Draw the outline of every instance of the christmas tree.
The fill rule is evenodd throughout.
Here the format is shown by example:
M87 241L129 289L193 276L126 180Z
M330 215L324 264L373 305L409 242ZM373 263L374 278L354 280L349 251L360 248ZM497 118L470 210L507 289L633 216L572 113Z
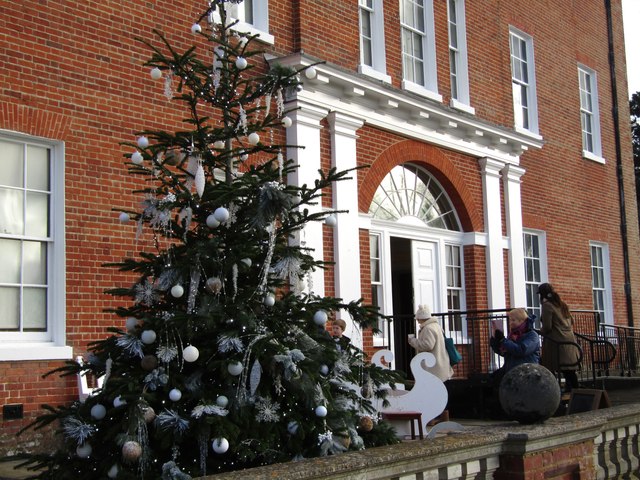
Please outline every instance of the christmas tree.
M120 211L121 223L135 226L138 244L149 249L110 267L131 273L136 283L107 292L127 305L112 309L118 321L108 338L92 343L82 363L71 362L53 372L65 375L90 374L101 379L101 387L85 400L66 407L52 407L31 426L38 428L53 422L60 426L61 446L54 454L30 456L26 464L43 470L36 478L146 478L181 479L224 471L341 452L398 441L390 428L377 419L375 407L397 375L368 363L361 349L335 344L324 324L340 311L348 313L359 328L375 327L380 316L374 307L313 294L310 273L324 265L296 240L306 224L340 213L308 208L321 201L322 191L354 172L322 171L314 185L287 185L287 175L297 167L285 155L288 147L274 142L291 123L286 107L286 96L300 86L299 76L308 72L266 64L260 51L253 48L255 38L235 31L227 19L224 0L215 0L191 29L200 43L207 46L208 63L198 60L196 47L178 53L160 33L155 43L144 41L154 52L146 65L150 70L149 88L162 84L167 100L187 107L184 129L176 132L141 130L126 157L127 172L140 180L141 211Z

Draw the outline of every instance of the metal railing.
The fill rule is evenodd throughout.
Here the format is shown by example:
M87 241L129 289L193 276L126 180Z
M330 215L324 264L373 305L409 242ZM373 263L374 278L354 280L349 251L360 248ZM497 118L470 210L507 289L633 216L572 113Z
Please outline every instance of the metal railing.
M638 373L640 365L640 329L602 324L598 312L585 310L576 310L571 312L574 319L575 345L580 353L580 361L578 367L578 374L581 381L596 384L598 378L608 376L611 372L629 376ZM457 312L433 313L434 317L438 318L447 336L453 339L463 358L461 362L454 367L454 378L463 379L490 374L502 365L504 359L492 351L489 342L494 330L499 327L506 332L509 309L483 310ZM399 315L388 319L399 326L402 332L412 333L415 321L413 315ZM397 358L397 368L402 369L415 353L410 347L406 347L404 358Z

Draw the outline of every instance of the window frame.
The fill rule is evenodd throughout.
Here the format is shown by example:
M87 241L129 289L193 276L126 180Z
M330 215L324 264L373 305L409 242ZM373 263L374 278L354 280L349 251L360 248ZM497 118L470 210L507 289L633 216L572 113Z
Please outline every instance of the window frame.
M269 33L269 0L252 0L251 5L253 18L253 22L246 21L246 15L245 10L240 8L248 5L243 2L239 4L228 2L224 3L224 7L227 11L227 21L230 23L237 21L237 23L231 28L235 31L248 34L249 36L258 35L257 40L270 45L274 45L275 41L275 37ZM221 20L217 9L212 16L212 21L219 23Z
M383 0L371 0L372 4L371 8L363 4L367 0L359 0L358 4L359 24L359 35L360 63L358 67L358 72L365 75L372 77L387 83L391 83L391 77L386 72L386 52L384 32L384 9ZM371 65L366 64L364 60L364 49L363 45L364 37L362 29L362 13L363 9L369 12L371 36Z
M370 246L373 238L375 237L378 247L378 257L373 257L371 247L369 251L370 279L372 294L372 305L377 306L383 313L385 309L384 282L384 245L382 232L373 230L369 232L369 242ZM374 347L378 347L389 346L389 325L387 321L383 319L379 321L378 326L380 333L373 336L373 343ZM371 266L374 260L378 263L378 281L374 282L374 273L371 268ZM373 297L373 290L376 289L376 298ZM377 297L377 303L374 301Z
M578 73L580 101L580 117L582 140L582 154L584 158L603 163L600 125L599 104L597 81L597 75L595 71L581 64L578 64ZM585 131L585 117L590 120L592 143L590 150L586 144L585 136L588 132ZM583 102L583 95L589 95L591 102L591 109L589 110ZM588 86L583 84L583 77L588 82ZM587 91L585 87L589 87L590 91Z
M608 244L601 242L589 241L591 278L591 284L593 303L593 310L602 313L604 318L601 318L601 323L611 325L613 324L613 307L610 259L609 254L609 249ZM594 268L602 272L602 285L598 285L597 290L594 280ZM602 308L596 308L599 306L595 304L595 290L602 292L602 299L603 303ZM594 265L594 259L593 254L595 248L601 252L601 265Z
M521 133L530 134L538 136L539 131L535 66L533 37L512 26L509 29L509 44L512 91L512 99L514 115L514 124L515 130ZM525 95L527 104L526 106L528 114L525 116L518 112L518 108L522 109L522 102L517 102L516 95L516 87L525 87L526 94ZM526 81L517 77L514 68L514 57L526 66L527 74ZM514 55L513 42L514 38L518 39L521 46L523 42L526 50L523 59L520 51L518 56Z
M402 61L402 88L413 93L441 102L443 97L438 93L437 68L435 39L433 0L423 0L423 12L424 32L411 25L405 23L405 19L404 6L405 2L415 3L416 0L400 0L400 37ZM405 66L406 59L404 33L406 32L420 36L423 56L420 60L422 61L422 74L424 77L423 85L411 79L405 78Z
M537 293L539 285L548 281L547 257L546 238L546 233L542 231L523 229L523 235L522 239L523 243L524 279L525 284L526 306L527 311L537 316L536 326L539 327L541 312L541 306L539 297ZM527 263L528 259L537 261L539 265L539 279L534 279L528 278L528 272ZM529 236L537 240L538 257L527 255L527 244L526 237Z
M464 262L464 249L462 243L454 243L445 241L443 244L443 267L445 275L445 291L447 311L447 323L445 326L445 331L447 335L454 336L458 342L462 341L466 341L467 327L467 318L460 315L455 315L456 312L462 312L466 311L466 296L465 285ZM454 268L459 274L460 285L456 287L449 284L449 268ZM450 264L448 260L448 249L453 249L457 250L459 264ZM449 302L450 298L450 293L456 291L459 295L459 305L457 309L451 307ZM454 324L459 322L459 325Z
M31 360L51 360L72 358L72 348L66 345L66 297L65 248L65 154L64 143L12 132L0 130L0 139L10 142L47 148L50 152L50 166L49 235L47 239L47 331L43 334L33 335L27 332L0 332L0 361ZM25 235L13 235L9 238L29 238Z
M468 68L468 57L466 31L465 0L447 0L449 64L449 74L451 85L451 96L450 105L455 108L475 115L475 110L470 103ZM455 25L456 29L455 45L452 44L452 20L451 9L452 3L456 20ZM455 87L457 94L454 96L454 68L455 70Z

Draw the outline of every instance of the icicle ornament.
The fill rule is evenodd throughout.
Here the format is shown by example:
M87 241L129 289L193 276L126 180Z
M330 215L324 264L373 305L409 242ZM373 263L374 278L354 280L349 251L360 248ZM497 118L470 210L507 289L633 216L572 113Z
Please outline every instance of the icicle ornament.
M202 159L198 156L196 171L194 177L194 181L196 192L201 199L203 195L205 187L205 174L203 166Z
M168 71L165 77L164 88L164 94L167 99L168 100L172 100L174 96L174 88L173 83L174 75L172 71Z

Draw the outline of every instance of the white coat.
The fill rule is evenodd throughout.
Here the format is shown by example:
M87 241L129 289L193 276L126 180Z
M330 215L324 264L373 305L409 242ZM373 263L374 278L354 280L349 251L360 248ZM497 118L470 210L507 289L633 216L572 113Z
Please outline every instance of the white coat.
M431 317L421 324L417 337L408 339L409 344L416 350L416 353L429 352L435 356L436 364L432 367L426 367L426 370L437 377L443 382L449 379L453 376L453 370L450 364L449 357L444 342L444 333L437 319Z

